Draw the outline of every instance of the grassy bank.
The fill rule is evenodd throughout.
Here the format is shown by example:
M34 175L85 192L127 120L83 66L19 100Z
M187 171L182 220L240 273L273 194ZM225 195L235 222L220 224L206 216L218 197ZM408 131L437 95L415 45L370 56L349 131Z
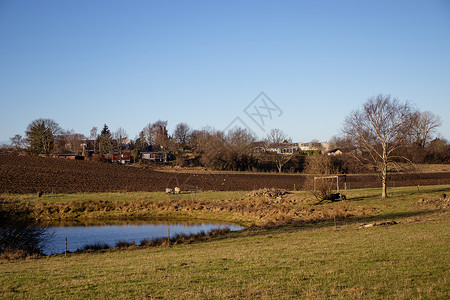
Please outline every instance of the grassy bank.
M380 189L358 189L346 191L348 201L344 201L332 203L326 202L318 203L310 193L303 191L286 192L282 190L229 191L187 192L178 195L159 192L101 193L45 194L39 198L36 194L20 195L0 195L0 197L21 200L24 205L30 205L34 211L36 218L42 221L77 220L96 220L142 218L165 219L194 219L211 220L232 222L247 226L256 225L267 225L325 221L326 220L375 217L382 213L401 214L415 212L414 203L421 198L438 199L441 193L445 192L450 195L450 186L427 186L423 187L407 187L390 189L390 198L382 200L379 199Z
M292 198L303 199L298 205L310 205L311 213L327 211L331 214L320 222L304 222L272 227L258 227L213 238L205 242L170 247L142 248L123 250L109 250L64 256L52 256L39 259L12 261L3 261L0 265L0 298L162 298L169 299L192 298L199 299L222 298L365 298L377 299L394 298L406 299L417 298L448 298L450 262L447 257L450 250L450 222L447 201L438 200L441 193L450 194L450 186L436 186L423 188L399 188L391 190L391 198L385 200L379 199L378 190L355 190L348 193L351 200L346 202L315 204L307 202L313 200L301 193L288 194L284 199ZM358 206L362 214L334 220L331 212L344 209L358 211ZM399 224L368 227L361 227L362 224L379 223L388 220L394 220ZM213 194L198 197L205 201L220 201ZM163 201L164 195L154 195L154 201ZM243 192L235 195L236 201L247 194ZM120 201L133 201L125 196ZM75 196L62 194L62 198ZM50 199L38 199L37 203ZM66 200L54 199L56 203Z
M155 192L103 193L45 194L40 198L33 194L24 195L12 194L0 196L16 200L20 200L36 208L38 216L44 220L62 220L66 219L83 220L87 219L100 221L117 218L140 217L148 218L159 217L167 217L175 220L196 218L202 220L210 219L220 221L238 221L248 226L253 225L263 225L267 222L277 225L284 225L298 221L303 224L314 223L336 219L341 221L378 220L389 217L393 218L418 214L448 208L449 202L439 200L443 192L450 196L450 186L440 186L402 187L389 189L389 199L380 199L380 188L346 190L347 201L332 202L328 201L319 202L309 192L303 191L284 192L280 190L232 191L184 192L178 195Z

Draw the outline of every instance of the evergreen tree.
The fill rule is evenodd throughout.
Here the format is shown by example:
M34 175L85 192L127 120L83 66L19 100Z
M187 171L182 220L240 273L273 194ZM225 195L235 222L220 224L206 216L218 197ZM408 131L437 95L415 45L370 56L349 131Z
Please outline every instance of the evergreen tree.
M135 144L136 149L140 150L141 151L145 150L149 145L146 139L144 131L142 131L139 133L139 137L136 139Z
M105 123L104 126L98 139L100 140L98 141L99 147L99 152L104 154L111 153L113 148L112 137L111 133L107 125Z
M31 122L28 126L26 132L27 140L29 145L28 149L30 153L37 154L44 154L49 155L54 148L55 138L61 131L59 124L54 121L50 119L38 119Z

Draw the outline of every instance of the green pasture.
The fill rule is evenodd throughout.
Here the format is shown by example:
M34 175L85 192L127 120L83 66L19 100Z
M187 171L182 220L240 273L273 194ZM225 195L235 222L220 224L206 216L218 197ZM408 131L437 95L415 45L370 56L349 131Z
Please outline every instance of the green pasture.
M0 265L0 298L23 299L57 298L72 299L219 299L242 298L285 299L324 299L328 298L351 299L448 299L450 290L449 280L450 268L450 216L448 212L448 200L438 200L442 193L450 194L450 186L427 186L389 189L390 199L379 198L379 189L347 190L348 201L335 203L323 202L318 204L304 192L296 192L288 196L304 199L303 205L308 205L314 209L331 211L341 209L361 207L365 213L354 217L335 220L331 218L320 221L299 223L268 227L256 227L210 239L205 242L167 247L116 249L78 254L60 255L25 260L3 261ZM85 196L101 199L120 199L125 202L142 198L162 201L166 195L161 193L131 193L115 194L92 194L49 195L37 200L33 195L11 196L33 201L64 201ZM237 201L249 192L202 192L195 195L207 201L233 198ZM393 220L398 224L367 227L361 225ZM175 197L184 195L169 195Z

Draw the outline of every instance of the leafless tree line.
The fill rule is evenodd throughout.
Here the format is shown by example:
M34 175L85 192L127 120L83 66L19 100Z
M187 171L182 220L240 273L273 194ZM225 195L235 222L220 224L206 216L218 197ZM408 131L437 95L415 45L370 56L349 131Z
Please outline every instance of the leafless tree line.
M239 128L226 132L209 127L194 129L184 122L177 124L170 135L167 129L167 121L160 120L146 125L134 140L130 140L126 131L122 127L112 133L105 124L99 135L97 127L92 128L89 138L70 130L62 130L55 121L48 119L38 119L30 123L26 132L26 139L19 135L10 138L12 145L17 148L26 148L29 152L42 154L74 152L78 153L86 147L100 153L119 152L126 148L134 151L135 155L139 155L139 151L165 151L173 153L176 158L175 163L181 166L201 166L220 170L301 171L305 166L305 158L300 158L296 155L279 154L266 151L256 151L272 146L282 145L293 141L281 129L272 129L263 141L259 141L246 130ZM389 96L379 95L367 100L360 109L354 111L345 119L342 134L331 141L335 147L348 148L348 153L340 158L333 158L334 163L339 166L339 172L361 171L364 165L376 168L384 179L387 175L388 165L401 160L416 162L448 162L448 143L441 139L434 139L436 130L442 123L440 117L428 111L421 112L407 102L402 102Z

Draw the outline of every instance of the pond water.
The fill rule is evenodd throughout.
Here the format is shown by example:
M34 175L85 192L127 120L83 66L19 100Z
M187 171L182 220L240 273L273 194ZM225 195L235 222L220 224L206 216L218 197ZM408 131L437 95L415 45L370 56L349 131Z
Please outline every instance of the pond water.
M188 234L206 232L221 228L228 228L233 231L243 229L243 227L237 225L209 222L194 221L184 222L162 221L121 221L105 224L92 223L74 224L69 224L47 225L49 235L49 239L45 244L43 251L47 255L60 253L64 253L65 249L65 238L68 241L67 250L71 252L81 249L88 244L106 244L113 248L119 241L131 242L135 242L136 244L145 239L149 240L166 237L170 228L170 236L173 237L178 234Z

